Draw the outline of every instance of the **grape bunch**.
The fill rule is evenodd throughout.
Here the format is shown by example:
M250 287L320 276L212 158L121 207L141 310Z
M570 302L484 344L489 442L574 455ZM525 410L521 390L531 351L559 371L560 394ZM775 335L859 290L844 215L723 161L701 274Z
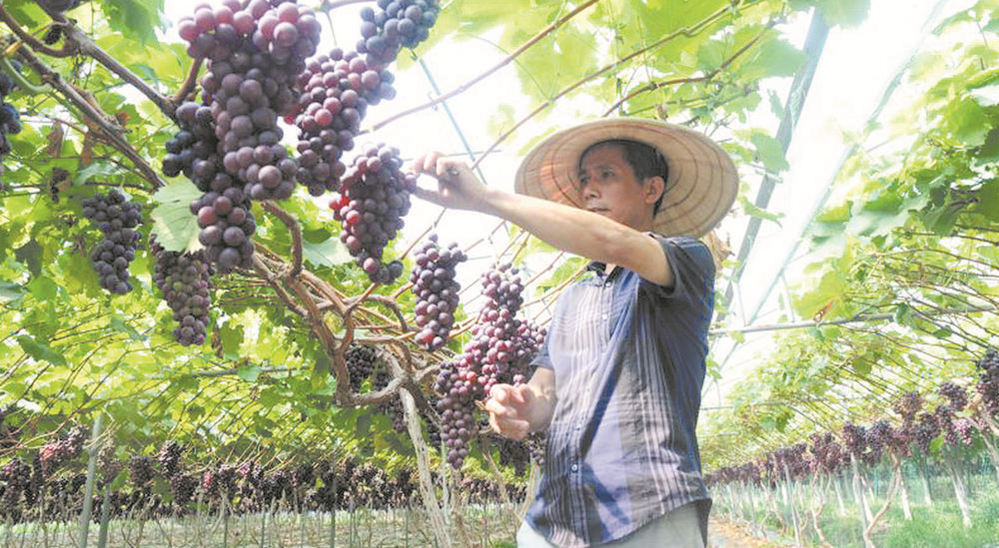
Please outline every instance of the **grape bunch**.
M175 508L179 509L192 500L195 492L199 484L198 478L192 474L182 473L178 473L169 477L170 485L170 490L172 495Z
M199 240L206 248L207 258L215 264L219 272L226 273L236 268L252 268L253 262L254 245L250 237L256 232L256 221L242 191L237 187L230 187L221 194L215 191L209 192L191 203L190 210L196 216L200 229Z
M523 302L523 285L517 269L506 263L484 272L481 279L484 294L489 300L479 313L479 323L472 330L473 338L459 358L459 364L476 372L478 380L487 395L494 384L504 383L517 385L526 381L530 362L539 350L545 335L545 330L529 322L515 318Z
M314 53L320 37L320 26L313 11L292 1L272 0L251 0L244 8L238 0L224 0L217 9L203 4L195 8L193 16L178 21L178 33L189 43L188 52L191 57L208 57L208 69L201 79L202 92L215 120L215 136L219 139L218 150L225 172L235 179L247 197L256 200L285 199L292 194L298 165L278 143L283 135L277 124L278 117L293 113L296 95L293 89L298 76L305 68L305 60Z
M402 47L412 48L428 38L430 29L436 22L439 12L436 0L377 0L375 9L369 6L363 7L360 12L362 23L360 27L361 38L356 47L358 52L366 54L369 61L386 65L394 61Z
M174 440L168 440L161 448L157 456L157 459L163 471L165 477L170 478L176 475L180 472L180 459L184 451L184 447Z
M478 432L474 416L475 402L485 397L482 386L475 382L475 375L467 370L462 371L456 362L444 362L440 367L434 389L442 397L435 403L441 419L440 437L447 449L446 459L454 469L459 469L468 453L467 443Z
M912 425L918 412L922 409L923 399L917 392L906 392L900 399L893 403L893 408L895 412L899 414L903 421L903 425L908 428Z
M165 300L173 312L174 320L180 324L173 331L174 340L185 346L202 344L206 338L209 316L211 280L214 270L206 260L203 251L191 253L185 252L168 251L154 241L151 245L151 250L155 259L153 281L161 291Z
M391 284L404 270L401 261L395 260L386 265L382 261L383 250L404 225L402 217L408 213L410 206L410 194L416 187L416 175L401 171L402 163L397 149L383 145L368 146L354 161L343 177L340 193L334 195L330 203L334 216L342 225L341 240L373 283Z
M49 477L62 465L82 455L83 448L87 435L84 427L77 425L70 429L66 436L46 443L42 447L39 454L43 470L44 476Z
M375 368L375 349L367 345L352 345L347 350L344 355L347 369L349 373L349 380L351 388L354 392L359 392L365 379L371 375Z
M114 294L125 294L132 290L128 267L133 258L140 239L140 233L134 229L144 221L141 212L141 205L131 201L126 201L126 196L113 188L108 194L98 194L83 201L83 216L97 223L105 238L92 250L90 258L92 267L98 275L101 287Z
M417 249L414 256L416 265L411 274L412 290L417 299L415 307L417 327L421 329L414 339L422 348L432 352L442 347L448 341L450 331L455 319L454 315L458 308L460 284L455 280L455 267L468 258L458 247L456 243L451 243L445 250L440 248L435 234L431 234L423 245Z
M851 422L846 422L842 428L842 436L844 445L849 453L858 458L862 457L867 448L867 437L866 430L863 426L857 425Z
M404 412L401 401L397 395L395 395L387 400L377 404L376 408L380 412L388 416L393 422L393 429L398 433L403 433L407 431ZM387 387L392 379L390 371L383 365L375 368L372 378L372 386L373 390L378 391Z
M151 457L139 455L133 455L129 460L128 466L129 470L129 479L135 491L141 491L146 492L151 488L154 477L154 471Z
M370 65L354 51L345 52L339 48L333 48L328 55L321 55L306 62L306 69L298 76L298 84L303 90L298 100L298 114L294 121L299 130L299 167L296 179L316 197L328 190L334 191L339 188L340 179L347 170L341 159L344 152L352 150L368 105L377 104L382 99L393 99L396 93L391 84L394 80L392 73L378 65Z
M192 101L188 101L181 104L175 111L175 117L180 130L165 143L166 154L162 162L163 174L169 177L176 177L182 173L194 183L201 191L206 192L213 189L219 191L233 185L232 181L220 168L221 160L218 154L218 140L211 108Z
M952 382L944 382L938 389L938 393L948 399L950 408L955 412L963 410L967 404L968 400L967 392L965 388Z
M980 371L978 382L976 386L976 390L980 395L983 403L988 412L995 416L999 415L999 353L994 348L990 348L980 360L976 361L976 366Z
M22 129L19 111L11 104L7 102L7 98L13 89L15 85L10 75L0 70L0 159L8 154L12 151L12 146L7 137L9 135L14 135L20 133ZM3 167L0 163L0 174L3 174Z
M923 412L918 416L913 433L913 438L924 454L929 454L931 442L941 433L941 426L937 414L930 412Z

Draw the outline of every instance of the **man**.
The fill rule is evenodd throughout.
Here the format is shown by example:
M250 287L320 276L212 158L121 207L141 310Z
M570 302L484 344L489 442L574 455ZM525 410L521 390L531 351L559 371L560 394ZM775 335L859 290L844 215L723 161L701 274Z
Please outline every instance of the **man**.
M737 190L737 173L727 154L708 138L689 129L645 119L607 119L580 125L552 135L531 150L516 174L516 195L483 186L463 163L430 153L416 161L417 171L437 177L438 191L419 189L416 195L443 206L478 211L511 221L557 248L590 259L593 276L568 287L559 298L544 348L535 360L536 370L527 385L495 385L486 404L493 430L516 440L545 429L549 430L544 475L517 538L520 547L569 547L599 545L627 547L705 547L710 500L702 478L695 431L705 370L706 338L713 308L714 265L708 248L695 237L704 235L729 211Z

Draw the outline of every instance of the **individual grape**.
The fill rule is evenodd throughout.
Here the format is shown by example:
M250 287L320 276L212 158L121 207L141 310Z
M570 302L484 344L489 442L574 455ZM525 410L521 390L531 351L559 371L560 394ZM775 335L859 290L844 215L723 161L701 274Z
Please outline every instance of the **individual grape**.
M402 217L408 213L410 206L410 194L416 187L416 176L401 170L402 162L395 148L379 145L368 147L354 159L353 165L344 176L340 193L335 195L329 204L335 217L342 225L341 240L373 283L389 284L402 274L402 263L396 260L386 265L382 263L383 250L404 225Z
M101 287L114 294L123 294L133 290L128 266L134 258L141 236L135 229L142 223L141 206L135 202L127 201L125 196L113 188L108 194L98 194L83 201L83 216L97 224L105 238L93 248L90 257L92 267L98 275Z
M361 38L356 46L359 53L365 53L369 62L387 65L394 61L402 47L412 48L428 38L430 30L437 20L439 9L436 0L377 0L375 9L369 6L362 7L360 14L362 21L360 28Z
M151 246L155 260L153 280L162 293L165 300L173 312L173 318L178 324L173 333L175 340L185 346L202 344L206 338L211 303L210 290L212 286L211 281L214 270L207 260L203 251L198 251L193 253L168 251L154 241Z
M442 250L438 244L436 234L431 234L426 242L414 252L415 266L410 279L413 285L412 290L417 297L415 308L417 326L420 330L414 339L424 349L432 352L444 346L448 340L450 331L454 323L459 301L460 284L455 280L455 269L458 264L465 261L468 257L453 243Z

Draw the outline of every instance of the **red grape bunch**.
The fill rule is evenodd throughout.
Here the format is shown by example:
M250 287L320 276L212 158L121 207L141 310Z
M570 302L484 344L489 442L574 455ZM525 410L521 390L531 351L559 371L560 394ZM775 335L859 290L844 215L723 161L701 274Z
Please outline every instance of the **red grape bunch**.
M328 55L321 55L307 61L305 70L298 76L298 83L303 91L298 100L298 114L294 121L300 131L298 147L299 157L298 182L306 186L312 195L320 196L327 190L334 191L338 189L340 179L347 169L341 159L343 152L354 148L354 139L358 133L368 105L376 104L382 99L392 99L395 95L392 73L377 65L370 65L354 51L345 52L335 47Z
M403 272L403 264L397 260L385 265L382 261L383 250L404 225L402 217L408 213L410 206L410 194L416 187L416 175L401 171L402 162L396 148L382 145L368 147L355 158L353 165L343 177L340 193L335 193L330 203L334 216L344 226L340 237L350 253L374 283L389 284Z
M466 254L458 248L456 243L452 243L445 249L441 249L436 235L432 234L422 246L417 249L414 256L416 265L411 274L412 290L417 298L415 307L416 323L420 330L414 339L423 349L433 352L447 343L459 301L460 284L455 280L455 269L458 264L467 260Z
M92 267L98 275L101 287L114 294L125 294L132 290L128 265L134 258L134 253L139 243L140 233L133 229L142 224L141 205L135 202L127 201L125 195L113 188L107 195L99 194L83 201L83 216L97 223L105 238L93 249L90 256Z
M85 427L77 425L72 428L66 436L46 443L40 450L40 456L43 470L45 477L49 477L62 465L78 457L82 454L84 444L87 438Z
M206 248L207 258L215 264L219 272L227 273L238 267L251 269L253 262L254 245L250 237L256 232L256 223L249 204L239 187L230 187L221 194L215 191L209 192L191 203L190 210L196 215L200 229L199 240Z
M168 440L161 448L157 455L157 459L161 467L164 477L171 478L180 472L180 459L184 451L184 447L175 440Z
M211 108L189 101L180 105L174 113L180 129L165 145L167 153L162 162L163 173L169 177L175 177L182 173L204 192L219 186L226 188L232 185L232 181L221 169L221 161L217 152L218 140L215 134L215 126Z
M401 47L413 48L428 38L430 29L436 22L439 12L436 0L376 0L377 9L367 6L362 8L360 14L362 21L360 28L361 38L356 46L358 52L367 54L369 61L387 65L395 60Z
M173 318L180 324L174 330L173 335L176 341L185 346L202 344L206 337L209 318L211 279L214 270L206 260L202 250L194 253L167 251L154 241L151 246L155 261L153 276L153 281L161 291L165 300L173 312Z
M444 362L441 366L433 389L442 397L435 403L441 419L440 437L447 449L446 460L455 469L459 469L468 453L467 443L478 432L474 414L476 401L485 397L481 386L475 382L475 376L470 376L462 370L457 362Z

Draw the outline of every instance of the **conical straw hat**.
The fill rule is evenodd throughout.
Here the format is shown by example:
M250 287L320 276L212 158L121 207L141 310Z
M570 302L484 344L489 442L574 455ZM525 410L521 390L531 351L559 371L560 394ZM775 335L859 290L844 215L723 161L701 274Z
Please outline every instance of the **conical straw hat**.
M642 118L607 118L578 125L551 135L532 149L521 164L515 178L515 192L581 208L583 204L578 192L578 167L581 154L591 145L610 139L628 139L645 143L658 149L668 164L668 177L665 195L654 221L654 232L670 236L703 236L729 212L738 191L738 175L732 160L719 145L704 135L688 128Z

